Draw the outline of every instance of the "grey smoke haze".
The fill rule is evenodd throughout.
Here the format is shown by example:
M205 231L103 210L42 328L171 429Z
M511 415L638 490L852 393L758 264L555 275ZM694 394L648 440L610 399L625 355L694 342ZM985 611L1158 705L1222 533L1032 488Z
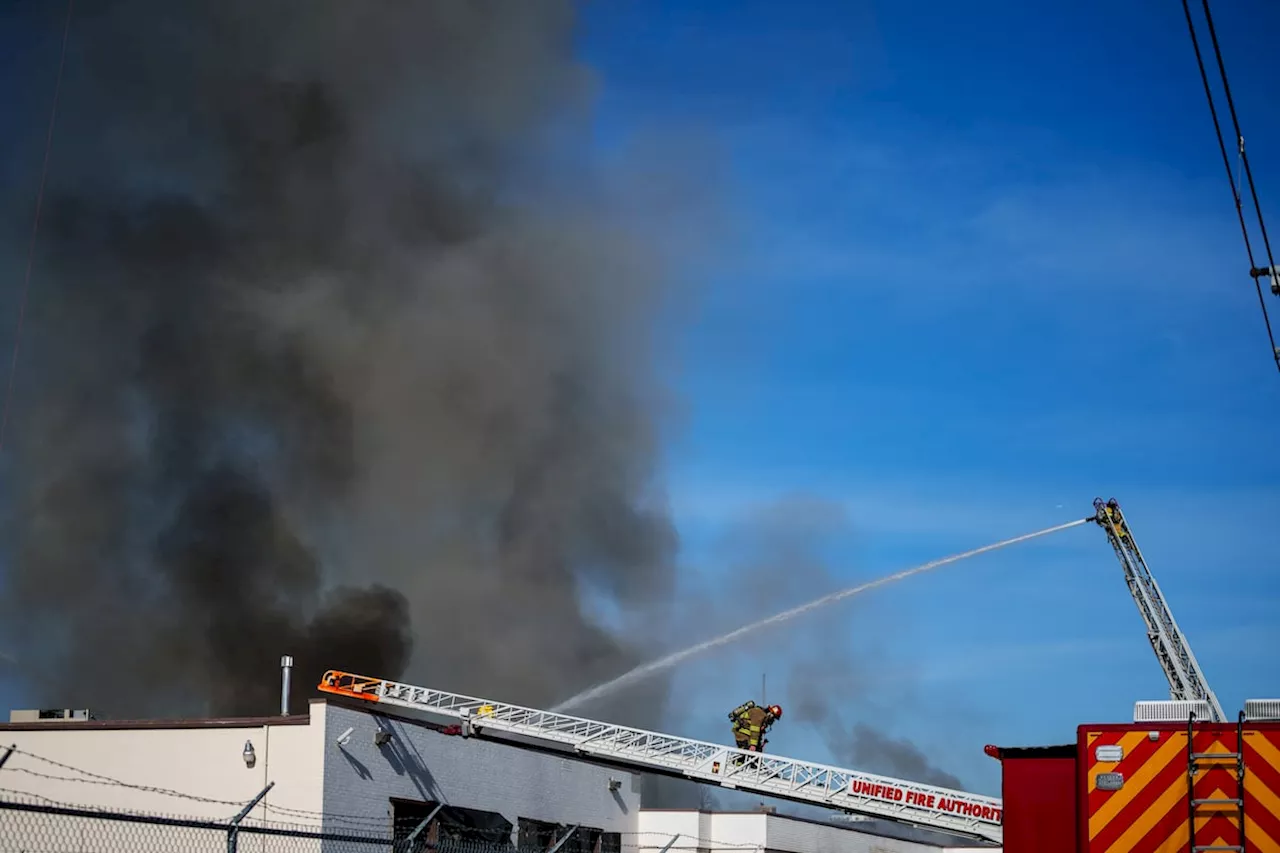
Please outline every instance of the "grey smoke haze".
M791 717L796 721L814 725L821 733L836 764L914 781L965 791L965 787L958 777L936 766L915 743L905 737L895 737L870 724L854 720L849 710L858 708L859 696L832 688L836 680L814 667L803 667L791 674L789 692Z
M862 661L848 650L851 639L874 631L859 631L859 620L873 604L854 600L826 612L811 614L801 623L745 643L739 652L748 658L759 654L759 669L770 671L769 700L782 702L785 716L776 726L771 741L780 741L787 726L813 726L820 732L835 764L963 790L959 778L936 767L910 739L892 736L859 716L875 710L879 686ZM830 548L853 537L853 524L842 505L819 498L795 494L752 510L725 537L731 572L725 580L720 622L733 617L740 623L763 617L849 584L833 574Z
M673 588L676 538L654 478L663 410L652 356L675 262L648 213L611 202L611 182L585 155L593 77L571 59L577 4L563 0L425 0L376 4L231 0L206 4L121 0L77 6L10 436L5 593L0 599L0 632L39 701L117 716L271 713L277 707L279 654L295 655L297 695L333 666L545 707L646 658ZM668 707L662 679L621 696L605 712L622 722L655 727ZM30 210L27 195L9 218L10 255L25 249ZM664 175L669 163L645 176L654 198L678 206ZM614 614L608 625L584 601L604 602Z

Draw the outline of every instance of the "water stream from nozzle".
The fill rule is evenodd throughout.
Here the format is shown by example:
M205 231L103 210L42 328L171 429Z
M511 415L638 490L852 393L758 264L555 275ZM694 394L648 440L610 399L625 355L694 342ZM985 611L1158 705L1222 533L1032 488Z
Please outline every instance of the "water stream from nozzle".
M813 610L954 562L1087 523L1092 519L1085 518L1008 539L968 551L939 559L858 585L835 592L815 600L752 623L720 636L699 643L637 667L613 679L586 690L555 706L552 712L564 712L614 692L702 653L731 643L747 635L790 620Z

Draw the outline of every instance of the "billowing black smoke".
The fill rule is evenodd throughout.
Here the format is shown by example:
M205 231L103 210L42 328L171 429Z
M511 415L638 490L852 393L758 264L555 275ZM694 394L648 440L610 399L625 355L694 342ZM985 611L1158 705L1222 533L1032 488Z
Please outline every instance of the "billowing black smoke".
M415 0L372 4L337 0L222 0L212 3L113 0L76 10L11 432L6 566L0 632L42 701L115 715L274 712L280 654L295 655L299 693L331 666L546 706L648 657L652 647L635 625L654 632L672 591L675 536L653 482L660 413L651 352L669 257L592 188L590 161L579 152L591 77L571 60L577 5L569 0ZM619 698L609 713L623 721L654 726L666 707L662 680ZM25 197L8 230L10 249L25 245L30 210Z
M316 560L280 516L269 495L256 481L234 468L219 465L202 476L158 540L155 554L157 567L168 584L169 620L159 620L152 638L162 649L183 651L185 666L177 679L224 714L248 714L269 712L277 698L275 660L263 652L275 648L296 650L295 667L309 679L328 666L364 672L403 672L412 646L407 602L403 595L384 586L332 589L323 600L316 597L322 581Z

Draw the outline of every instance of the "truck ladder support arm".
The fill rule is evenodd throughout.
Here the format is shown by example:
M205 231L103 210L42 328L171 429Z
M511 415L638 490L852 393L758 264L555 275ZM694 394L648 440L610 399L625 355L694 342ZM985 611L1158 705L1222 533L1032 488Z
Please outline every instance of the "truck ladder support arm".
M1208 702L1213 714L1213 722L1225 722L1225 714L1216 696L1210 688L1185 636L1177 625L1160 589L1135 542L1132 531L1117 502L1113 499L1105 503L1099 498L1094 500L1095 522L1103 528L1121 564L1127 586L1146 626L1148 638L1169 683L1171 698L1175 700L1202 700Z
M561 714L332 670L319 683L321 692L457 719L475 728L539 739L572 747L576 751L640 770L677 773L694 780L910 824L937 831L1000 842L1002 838L1002 800L913 782L754 752Z

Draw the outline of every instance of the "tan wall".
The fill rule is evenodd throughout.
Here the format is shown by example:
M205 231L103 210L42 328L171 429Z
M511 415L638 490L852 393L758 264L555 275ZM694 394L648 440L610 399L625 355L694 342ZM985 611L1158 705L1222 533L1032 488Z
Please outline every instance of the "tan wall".
M322 805L324 704L312 704L310 724L161 729L62 728L45 730L0 730L0 750L12 744L19 748L0 772L0 795L6 798L220 820L227 820L271 781L276 785L250 815L251 819L317 826ZM242 754L246 741L252 742L257 760L252 768L246 767ZM186 796L176 796L153 789L167 789Z

